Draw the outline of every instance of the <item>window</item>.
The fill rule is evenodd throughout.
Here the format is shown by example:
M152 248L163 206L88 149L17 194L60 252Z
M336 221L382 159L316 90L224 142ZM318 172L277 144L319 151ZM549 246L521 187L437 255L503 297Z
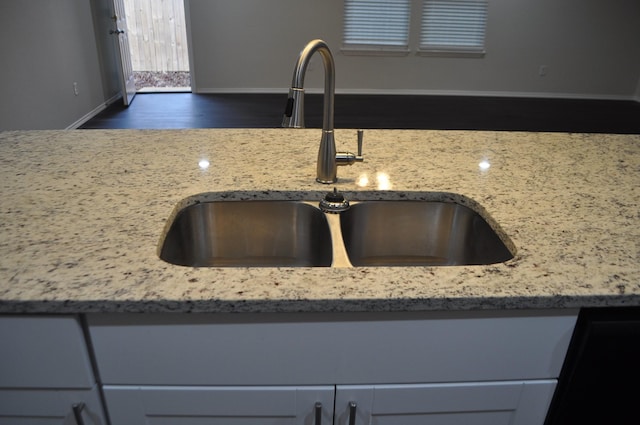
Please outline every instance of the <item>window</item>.
M411 12L411 0L345 0L344 7L343 52L347 54L351 52L362 54L407 54L409 42L409 24Z
M343 53L352 54L405 55L409 53L411 45L420 55L455 56L483 56L485 49L485 32L487 16L488 0L344 0ZM410 36L410 25L412 9L414 14L422 13L414 18L414 24L420 23L420 28L416 27Z
M422 11L419 54L450 54L454 55L465 54L481 56L484 54L484 45L487 10L487 0L423 0Z

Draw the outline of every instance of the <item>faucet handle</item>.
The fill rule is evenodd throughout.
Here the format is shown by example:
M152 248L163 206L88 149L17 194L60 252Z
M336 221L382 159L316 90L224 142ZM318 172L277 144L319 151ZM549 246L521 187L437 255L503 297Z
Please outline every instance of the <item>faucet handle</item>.
M340 152L336 153L336 161L337 165L351 165L356 162L363 162L364 158L362 154L363 136L363 129L357 130L358 140L358 151L357 155L350 152Z

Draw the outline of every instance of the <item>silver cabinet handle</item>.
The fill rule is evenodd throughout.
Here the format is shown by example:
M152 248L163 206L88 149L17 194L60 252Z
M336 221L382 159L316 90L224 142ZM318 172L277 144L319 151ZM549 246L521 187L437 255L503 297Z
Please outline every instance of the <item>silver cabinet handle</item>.
M321 425L322 409L322 403L318 402L316 402L315 407L315 425Z
M84 421L82 417L82 412L85 408L85 404L82 402L75 404L72 405L72 410L74 415L75 421L77 425L85 425Z
M356 417L356 412L357 404L353 401L349 403L349 425L355 425Z

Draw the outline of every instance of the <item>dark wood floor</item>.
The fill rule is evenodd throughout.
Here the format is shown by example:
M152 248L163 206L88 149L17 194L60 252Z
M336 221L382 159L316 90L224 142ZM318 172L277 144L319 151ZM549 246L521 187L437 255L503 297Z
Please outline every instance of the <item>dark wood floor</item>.
M443 96L335 95L335 128L457 129L474 130L501 130L640 134L640 103L632 101L484 97ZM286 94L234 94L146 93L137 95L129 108L116 102L80 127L87 129L105 128L114 129L219 128L275 128L280 126L286 102ZM322 94L306 94L306 127L319 128L322 123Z

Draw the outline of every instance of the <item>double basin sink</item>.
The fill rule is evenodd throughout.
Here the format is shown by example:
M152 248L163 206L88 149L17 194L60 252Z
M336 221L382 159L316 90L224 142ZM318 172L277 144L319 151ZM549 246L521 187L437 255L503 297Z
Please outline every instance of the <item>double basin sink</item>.
M500 236L481 214L468 206L454 199L471 200L457 195L446 200L370 200L352 201L349 209L338 214L324 213L318 206L318 201L290 200L224 200L198 201L177 211L167 225L159 246L159 257L172 264L195 267L325 267L481 265L503 262L513 258L514 247L505 235Z

